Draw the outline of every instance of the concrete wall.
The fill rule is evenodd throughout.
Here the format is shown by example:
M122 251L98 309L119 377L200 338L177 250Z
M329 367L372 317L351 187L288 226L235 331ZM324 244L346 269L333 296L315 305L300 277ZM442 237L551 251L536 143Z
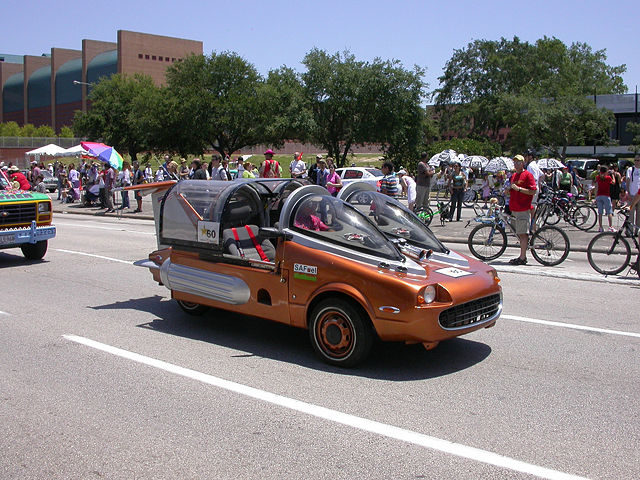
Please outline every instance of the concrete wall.
M14 63L0 62L0 91L1 93L7 79L17 73L23 71L23 67L22 63ZM0 123L5 123L3 112L3 104L2 97L0 94Z
M203 51L203 41L197 41L129 31L118 30L118 72L124 74L131 75L135 73L142 73L150 76L157 85L165 85L165 74L167 67L191 54L201 55Z
M83 74L82 82L87 82L86 74L88 65L97 55L117 48L117 43L105 42L83 39L82 42L82 76ZM82 111L86 113L87 105L87 85L80 85L82 92Z
M27 97L28 99L28 91L29 79L35 71L43 67L52 65L50 57L24 55L24 83L23 87L24 89L24 114L23 123L30 123L29 116ZM33 115L37 118L41 113L38 109L37 113L34 109Z
M56 103L56 75L61 66L67 62L76 59L81 59L83 53L79 50L66 49L58 48L51 48L51 106L52 110L50 123L56 131L63 125L69 124L67 120L69 115L65 116L64 120L58 119L58 111L60 107ZM82 72L80 70L77 80L81 81ZM68 86L70 88L75 85L72 84ZM81 108L81 102L79 107L75 108ZM75 87L79 87L77 84ZM64 108L62 110L66 112Z

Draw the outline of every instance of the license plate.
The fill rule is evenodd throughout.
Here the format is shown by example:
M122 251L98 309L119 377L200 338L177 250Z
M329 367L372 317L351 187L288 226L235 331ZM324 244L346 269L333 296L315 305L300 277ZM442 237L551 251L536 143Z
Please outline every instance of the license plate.
M13 234L11 235L4 235L0 236L0 245L5 245L14 243L14 236Z

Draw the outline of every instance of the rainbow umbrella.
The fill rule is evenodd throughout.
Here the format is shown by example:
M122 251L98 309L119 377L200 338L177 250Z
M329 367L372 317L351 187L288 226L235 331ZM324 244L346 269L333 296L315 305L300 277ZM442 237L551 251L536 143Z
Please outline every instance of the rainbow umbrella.
M123 160L122 156L112 147L99 142L80 142L83 148L103 162L107 162L114 168L118 170L122 168Z

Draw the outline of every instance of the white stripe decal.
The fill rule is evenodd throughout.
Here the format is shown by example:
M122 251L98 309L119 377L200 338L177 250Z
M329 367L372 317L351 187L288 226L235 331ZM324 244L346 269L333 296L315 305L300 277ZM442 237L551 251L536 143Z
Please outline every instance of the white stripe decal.
M627 332L580 325L543 320L511 315L503 315L499 318L524 322L535 323L544 325L560 327L581 330L617 335L640 338L640 333Z
M517 460L488 451L452 442L348 414L293 399L233 382L200 372L182 367L75 335L63 335L68 340L130 360L236 393L313 416L362 430L416 445L503 468L533 475L543 478L557 480L579 480L584 478Z
M74 251L62 249L52 249L55 251L66 253L75 254L79 255L92 257L122 263L131 265L134 263L131 261L127 261L110 257L93 254L88 253L84 252Z

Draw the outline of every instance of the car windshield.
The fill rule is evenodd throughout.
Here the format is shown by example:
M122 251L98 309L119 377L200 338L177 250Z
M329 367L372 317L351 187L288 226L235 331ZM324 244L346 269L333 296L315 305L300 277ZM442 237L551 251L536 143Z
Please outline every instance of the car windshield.
M291 216L291 228L308 235L372 255L394 260L403 260L402 256L398 250L372 223L367 217L347 203L333 197L324 195L311 195L302 199Z
M378 169L372 168L367 168L366 171L374 176L378 177L382 177L383 175L382 171Z
M435 236L428 227L424 225L416 215L399 205L383 194L376 192L363 191L354 193L347 201L359 211L373 219L378 228L389 238L405 239L407 243L420 249L431 250L439 252L447 252L448 250Z

